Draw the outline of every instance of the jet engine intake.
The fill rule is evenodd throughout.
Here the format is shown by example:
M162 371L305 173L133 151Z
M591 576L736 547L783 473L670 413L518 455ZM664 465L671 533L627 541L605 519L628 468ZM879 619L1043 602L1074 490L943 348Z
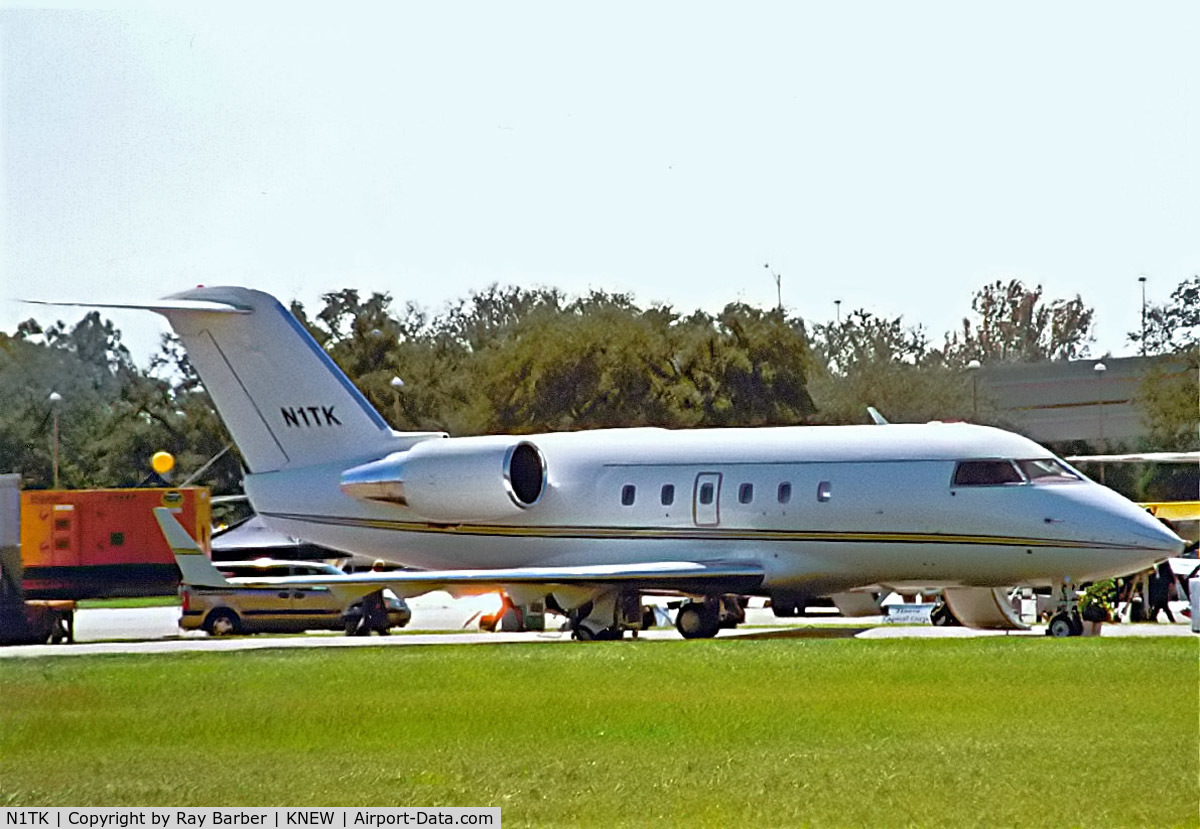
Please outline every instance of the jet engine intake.
M531 441L503 437L447 438L421 441L409 449L344 471L341 476L341 490L352 497L406 506L423 519L440 523L503 520L536 505L544 495L547 483L546 463L540 451Z

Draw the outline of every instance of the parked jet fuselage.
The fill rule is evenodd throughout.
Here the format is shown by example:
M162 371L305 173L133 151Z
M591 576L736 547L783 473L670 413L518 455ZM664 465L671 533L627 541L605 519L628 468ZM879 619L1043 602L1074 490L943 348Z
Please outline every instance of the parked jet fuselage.
M1132 503L1081 475L1034 442L998 429L966 424L801 427L676 431L642 428L534 435L449 438L439 433L395 433L291 314L269 295L243 288L200 288L143 306L164 314L180 337L247 463L246 490L254 507L272 527L312 542L429 569L434 573L350 575L333 586L349 595L388 586L405 595L437 588L465 591L500 588L512 595L550 594L563 609L579 608L578 629L603 634L629 592L674 592L708 598L689 609L702 634L677 621L685 635L715 634L720 595L753 593L803 598L866 586L975 588L1079 582L1141 569L1180 550L1183 542Z

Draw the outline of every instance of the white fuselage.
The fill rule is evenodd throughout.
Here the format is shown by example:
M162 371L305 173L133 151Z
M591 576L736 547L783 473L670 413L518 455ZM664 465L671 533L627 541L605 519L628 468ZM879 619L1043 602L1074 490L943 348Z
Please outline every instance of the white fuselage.
M1009 432L965 424L694 430L631 429L524 436L545 458L545 494L533 505L500 517L471 515L471 499L464 495L461 514L454 514L453 492L504 485L499 468L491 480L434 481L449 514L434 521L403 505L352 498L338 489L347 461L247 476L246 487L254 506L270 524L290 534L339 549L432 569L619 564L655 561L753 561L766 570L762 591L820 595L865 585L968 586L1051 585L1067 580L1084 581L1139 570L1178 551L1179 540L1128 500L1085 478L990 485L953 485L959 462L983 459L1027 460L1052 457L1043 447ZM516 437L444 438L463 450L486 449Z

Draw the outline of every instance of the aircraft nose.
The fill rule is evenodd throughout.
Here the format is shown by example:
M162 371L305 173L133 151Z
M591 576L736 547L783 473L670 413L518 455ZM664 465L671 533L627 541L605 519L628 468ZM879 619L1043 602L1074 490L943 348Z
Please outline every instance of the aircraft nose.
M1076 513L1093 538L1112 549L1123 548L1129 552L1131 562L1141 565L1148 559L1159 560L1180 555L1186 543L1168 526L1139 506L1114 492L1098 486L1079 492L1086 507L1081 513Z
M1181 555L1187 543L1167 525L1147 512L1131 504L1122 521L1122 533L1125 537L1124 545L1155 553L1161 558Z

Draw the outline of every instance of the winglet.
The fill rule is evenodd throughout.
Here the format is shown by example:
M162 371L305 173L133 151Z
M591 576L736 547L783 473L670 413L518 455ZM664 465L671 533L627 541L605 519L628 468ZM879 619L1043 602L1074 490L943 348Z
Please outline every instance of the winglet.
M868 413L875 425L889 425L889 421L876 409L869 405L867 408Z
M213 565L200 547L179 523L169 508L156 507L153 512L174 555L184 584L206 587L220 587L229 585L227 580Z

